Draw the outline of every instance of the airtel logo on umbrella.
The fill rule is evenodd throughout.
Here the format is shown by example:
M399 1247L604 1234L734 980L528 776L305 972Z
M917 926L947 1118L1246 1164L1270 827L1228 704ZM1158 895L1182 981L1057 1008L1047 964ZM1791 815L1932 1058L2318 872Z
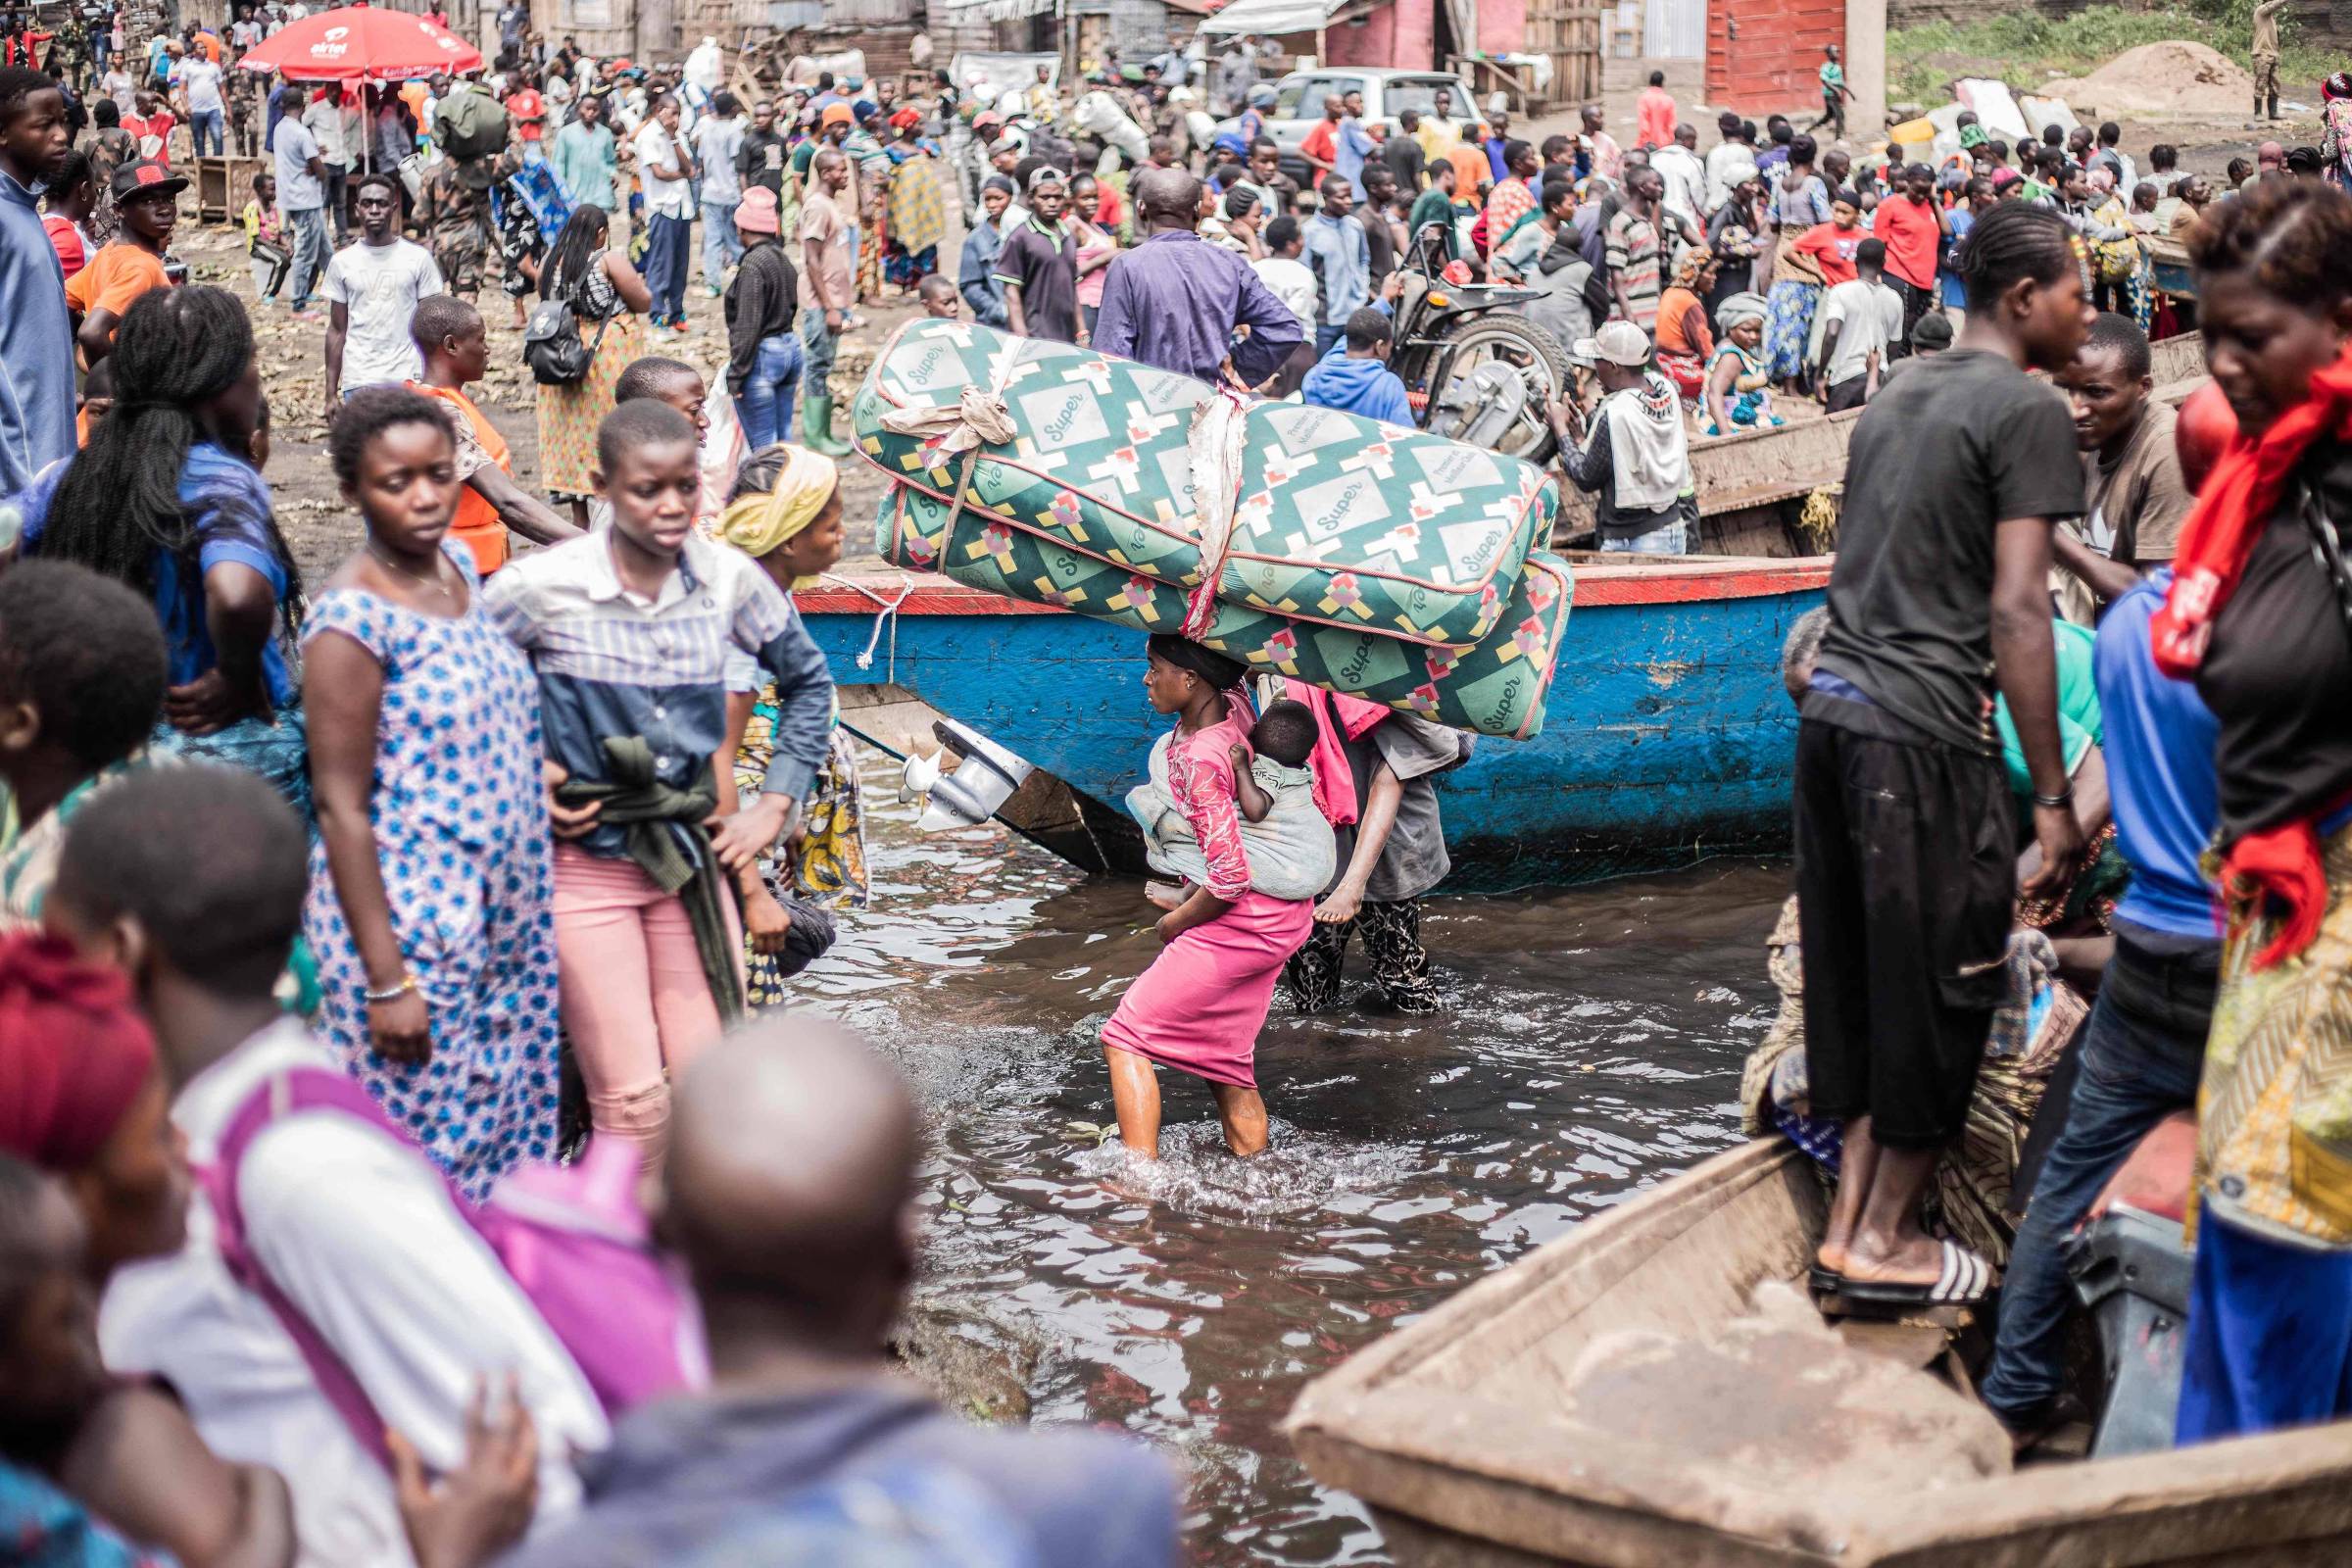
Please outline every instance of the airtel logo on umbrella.
M314 58L324 59L337 58L348 52L348 45L343 41L348 38L350 29L344 25L326 29L318 43L313 45L309 51Z

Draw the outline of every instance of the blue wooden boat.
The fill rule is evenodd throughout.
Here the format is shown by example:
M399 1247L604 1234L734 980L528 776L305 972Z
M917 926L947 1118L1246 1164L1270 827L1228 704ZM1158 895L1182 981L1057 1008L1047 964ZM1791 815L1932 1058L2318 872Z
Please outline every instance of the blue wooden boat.
M1503 891L1674 867L1713 854L1765 852L1786 846L1796 716L1780 683L1779 650L1792 620L1822 601L1830 560L1583 558L1576 563L1577 589L1543 733L1528 742L1482 739L1472 760L1439 783L1448 843L1457 865L1447 891ZM886 570L839 576L795 595L841 687L892 686L1011 750L1076 794L1058 814L1015 803L1002 815L1057 853L1092 869L1141 870L1140 837L1116 804L1141 777L1150 745L1164 722L1144 701L1142 639L1131 630L1052 608L1015 602L932 576ZM859 692L844 694L850 727L895 752L891 737L859 722Z
M2154 284L2159 293L2194 300L2197 293L2195 273L2184 246L2168 236L2151 238L2148 242Z

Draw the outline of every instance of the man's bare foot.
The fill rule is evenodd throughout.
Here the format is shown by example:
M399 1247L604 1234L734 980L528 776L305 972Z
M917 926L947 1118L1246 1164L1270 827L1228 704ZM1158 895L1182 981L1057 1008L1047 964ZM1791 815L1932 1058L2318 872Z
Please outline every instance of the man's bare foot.
M1941 1276L1944 1262L1941 1242L1923 1233L1902 1238L1891 1247L1883 1250L1870 1245L1871 1238L1858 1234L1836 1271L1848 1280L1868 1283L1935 1285Z
M1816 1250L1815 1260L1818 1267L1833 1273L1843 1273L1851 1250L1852 1238L1850 1229L1841 1229L1833 1224L1826 1232Z
M1148 881L1145 888L1146 897L1153 905L1166 910L1172 911L1180 907L1186 898L1182 886L1156 881Z

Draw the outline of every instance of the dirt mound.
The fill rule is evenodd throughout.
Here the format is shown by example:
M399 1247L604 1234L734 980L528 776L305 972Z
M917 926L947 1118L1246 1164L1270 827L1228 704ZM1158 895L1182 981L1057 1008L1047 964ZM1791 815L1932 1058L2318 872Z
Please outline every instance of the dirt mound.
M2182 40L2166 40L2130 49L2084 78L2053 81L2038 94L2063 98L2080 119L2089 119L2092 113L2181 117L2241 115L2251 110L2252 79L2246 71L2206 44Z

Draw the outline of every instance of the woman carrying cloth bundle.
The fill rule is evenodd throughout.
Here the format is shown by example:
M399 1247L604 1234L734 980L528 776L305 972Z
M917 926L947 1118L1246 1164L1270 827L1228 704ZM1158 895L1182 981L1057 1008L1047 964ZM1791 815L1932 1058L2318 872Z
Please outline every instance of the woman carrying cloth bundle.
M599 426L593 482L613 511L611 528L514 560L482 592L485 612L531 660L538 680L555 849L553 906L562 1017L581 1071L595 1134L633 1142L648 1167L660 1164L669 1118L668 1079L741 1015L745 1003L735 891L759 856L790 831L828 753L833 696L825 660L774 579L739 552L703 539L693 524L701 485L697 429L684 414L655 397L621 403ZM773 756L756 797L722 813L711 764L727 743L732 651L763 668L779 693Z
M1131 1152L1155 1159L1160 1116L1154 1062L1205 1079L1214 1091L1228 1150L1247 1158L1266 1148L1266 1112L1253 1076L1253 1053L1285 962L1310 935L1313 905L1310 899L1281 899L1254 890L1242 844L1234 753L1248 747L1253 714L1241 689L1247 671L1238 662L1182 638L1162 633L1150 638L1145 689L1153 709L1178 720L1168 751L1169 793L1189 822L1206 860L1206 880L1156 923L1164 951L1128 990L1102 1034L1122 1141Z
M738 876L747 941L746 1001L754 1010L785 1004L784 982L829 949L834 933L828 907L863 907L868 889L855 746L838 722L837 705L827 756L805 802L800 829L785 846L771 844ZM839 561L845 545L838 469L833 460L801 447L777 443L755 452L741 466L714 529L719 540L745 553L787 594L813 586ZM778 690L747 657L728 660L728 741L715 765L720 814L732 814L744 796L756 797L773 760Z
M2238 433L2214 468L2184 527L2168 601L2151 623L2152 651L2160 669L2193 682L2218 721L2219 880L2227 918L2220 984L2200 1090L2196 1255L2177 1435L2185 1444L2352 1415L2352 573L2343 557L2352 539L2352 197L2317 181L2267 181L2215 209L2191 238L2210 368L2237 416Z

